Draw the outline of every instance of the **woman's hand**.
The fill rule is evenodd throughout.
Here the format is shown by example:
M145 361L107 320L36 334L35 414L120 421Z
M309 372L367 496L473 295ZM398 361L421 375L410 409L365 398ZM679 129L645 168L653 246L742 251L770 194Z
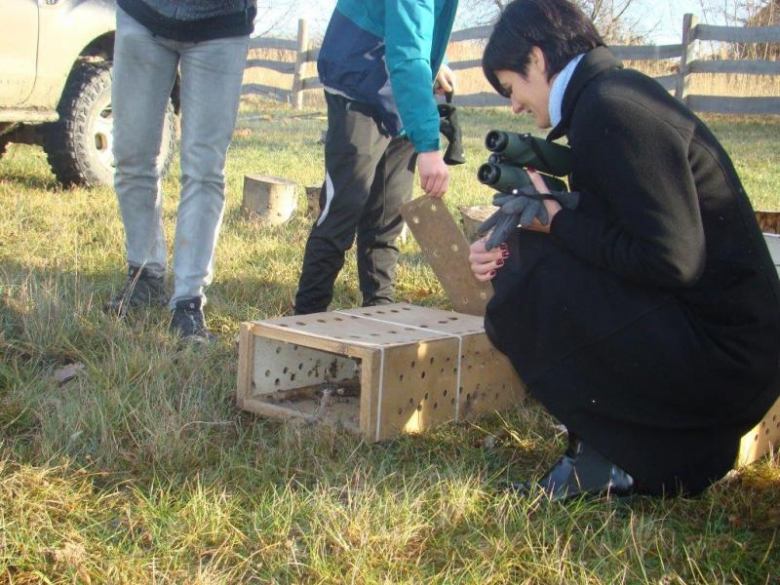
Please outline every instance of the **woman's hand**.
M485 243L487 238L483 238L473 243L470 247L469 259L472 271L478 280L484 282L490 281L496 274L497 269L503 266L505 258L509 256L508 246L504 243L490 251L486 250Z
M547 225L542 225L537 219L530 225L523 226L524 229L546 233L550 233L550 227L554 217L562 208L560 204L556 201L551 199L545 199L543 202L547 211L548 217ZM539 193L549 193L549 189L540 175L535 169L527 168L527 172L534 186Z

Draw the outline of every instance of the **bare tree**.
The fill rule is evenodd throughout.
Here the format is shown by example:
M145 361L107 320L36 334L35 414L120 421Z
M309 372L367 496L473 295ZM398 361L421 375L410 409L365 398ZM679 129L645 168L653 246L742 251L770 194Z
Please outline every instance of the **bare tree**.
M648 27L642 16L647 15L635 16L631 17L629 10L642 4L641 0L573 0L578 4L585 14L589 16L607 43L618 44L627 44L640 41L657 27L657 22ZM465 26L475 26L492 24L511 0L465 0L461 2L460 17L461 24Z
M780 1L776 0L699 0L699 4L703 21L708 24L715 24L731 26L767 26L780 23ZM780 53L777 43L754 45L739 43L724 43L720 51L716 51L715 47L711 47L711 52L738 59L745 58L764 58L777 57Z
M254 22L255 28L252 36L265 36L277 30L286 29L295 15L298 3L298 0L259 0L257 3L257 15Z

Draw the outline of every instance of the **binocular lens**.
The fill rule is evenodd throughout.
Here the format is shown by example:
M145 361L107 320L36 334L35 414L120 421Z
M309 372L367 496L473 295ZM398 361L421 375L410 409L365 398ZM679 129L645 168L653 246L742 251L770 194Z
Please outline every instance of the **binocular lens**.
M504 150L508 143L508 135L504 132L494 130L489 132L486 136L485 143L487 149L492 152L500 152Z
M487 185L492 185L498 182L501 176L501 170L497 165L486 163L479 167L477 175L480 182Z

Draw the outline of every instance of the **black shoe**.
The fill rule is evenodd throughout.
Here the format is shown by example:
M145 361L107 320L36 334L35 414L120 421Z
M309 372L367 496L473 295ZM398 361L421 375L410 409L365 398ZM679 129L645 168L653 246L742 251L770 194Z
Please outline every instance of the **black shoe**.
M634 480L627 472L615 465L577 438L571 437L567 451L545 476L536 482L512 484L512 490L529 495L541 491L552 500L560 501L583 496L605 496L626 497L632 495L634 490Z
M164 278L160 276L153 276L146 268L130 265L126 284L116 297L105 303L104 310L108 313L114 314L123 318L128 312L141 308L164 306L169 302L164 289Z
M216 341L215 337L208 329L205 324L205 320L202 308L202 300L199 296L194 298L179 300L176 304L169 327L169 331L178 335L184 340L207 343L212 343Z

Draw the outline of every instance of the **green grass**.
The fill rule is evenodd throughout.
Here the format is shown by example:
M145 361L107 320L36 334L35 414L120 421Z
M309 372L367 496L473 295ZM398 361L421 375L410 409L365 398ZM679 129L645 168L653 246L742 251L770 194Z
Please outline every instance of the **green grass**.
M239 214L244 174L276 174L309 186L322 180L321 115L269 108L240 114L267 117L242 122L229 155L227 208L206 315L220 342L204 350L179 349L166 332L168 315L162 310L121 323L103 314L100 306L124 281L123 232L112 190L59 189L39 148L11 144L0 168L0 583L296 583L777 584L780 571L780 470L778 457L755 464L697 499L581 502L566 506L503 494L499 488L507 480L522 480L543 472L564 447L551 418L533 403L476 424L450 425L419 436L373 445L332 429L288 424L238 411L234 403L237 357L234 339L241 321L281 315L291 304L310 220L300 216L279 229L260 229ZM780 119L718 116L707 119L733 157L757 209L780 209L777 146ZM448 206L486 203L491 195L473 177L485 154L480 141L490 128L532 129L504 111L465 112L468 164L454 170ZM398 298L420 304L448 308L444 293L410 237L399 268ZM354 261L350 259L337 286L335 308L358 304ZM165 221L170 242L175 219L177 180L166 181ZM58 368L75 361L86 367L74 380L60 387L52 376Z

